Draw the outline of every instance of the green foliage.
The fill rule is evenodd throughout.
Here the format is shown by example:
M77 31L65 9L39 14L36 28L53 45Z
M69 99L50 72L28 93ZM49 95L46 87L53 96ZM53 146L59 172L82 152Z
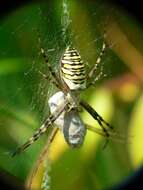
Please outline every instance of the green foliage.
M28 149L23 153L13 158L8 154L30 137L35 129L39 127L48 115L48 98L54 93L55 89L50 81L46 82L38 72L48 73L46 66L39 55L38 33L40 33L43 46L47 49L51 65L57 72L60 57L68 43L73 43L79 50L83 59L87 64L87 69L93 66L100 51L102 45L104 29L105 24L109 25L106 42L108 42L108 34L112 29L112 23L118 24L119 28L128 40L125 44L125 50L126 54L124 56L120 46L120 36L116 36L115 46L113 37L109 35L113 44L112 51L109 47L103 59L103 68L104 72L107 76L97 83L97 85L82 93L82 97L94 107L105 119L114 125L116 130L122 135L127 137L131 142L125 142L121 143L110 141L107 147L103 150L105 139L96 134L89 132L86 137L85 142L82 148L77 150L72 150L64 145L57 142L56 148L54 149L55 157L52 162L51 177L51 183L52 189L58 190L71 189L80 189L84 190L89 189L105 189L119 183L137 167L141 164L143 159L142 146L143 131L142 124L142 82L141 73L135 71L143 72L143 64L132 65L128 58L131 57L130 48L134 48L135 56L135 60L139 60L142 56L140 52L143 47L142 43L138 39L143 33L138 24L121 11L117 11L117 7L111 7L111 12L106 11L110 7L99 2L96 3L85 1L70 1L62 0L49 3L43 3L24 7L8 15L6 19L1 21L0 32L0 127L0 167L9 172L20 180L25 181L42 148L44 147L46 135ZM91 119L88 114L82 113L83 120L99 128L98 124ZM60 23L63 16L67 19L70 29L67 33L63 33L66 22ZM67 3L67 7L68 13L64 13L63 3Z

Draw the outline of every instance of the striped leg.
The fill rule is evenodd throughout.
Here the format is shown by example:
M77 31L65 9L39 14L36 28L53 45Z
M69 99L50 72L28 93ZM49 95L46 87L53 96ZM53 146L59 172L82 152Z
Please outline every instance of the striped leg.
M53 69L50 63L49 64L49 60L48 56L45 51L41 44L43 44L41 42L41 38L39 34L38 32L38 39L40 46L40 52L44 60L47 65L51 75L53 78L55 82L53 82L57 85L55 86L58 86L59 90L62 85L62 83L60 79ZM43 74L45 79L50 78L44 74Z
M83 101L80 101L80 104L92 117L98 122L101 127L103 131L106 135L106 137L109 137L110 135L108 132L109 129L113 129L113 126L112 126L103 119L91 106L87 103Z
M53 128L52 132L49 134L48 139L45 146L40 155L36 163L32 172L28 178L27 184L26 185L27 189L32 190L33 188L32 186L36 178L37 173L40 168L43 167L46 169L45 166L45 162L47 162L49 151L50 144L52 143L58 131L58 128L54 127L56 128Z
M66 102L64 102L61 106L56 109L54 113L50 115L43 125L38 129L37 130L31 138L25 143L21 146L16 149L16 151L15 151L10 155L15 156L17 154L21 153L23 151L27 148L37 140L38 140L40 136L46 132L47 130L54 122L64 110L66 107L68 103Z
M39 70L39 74L45 79L52 82L58 89L62 90L62 86L58 85L60 84L58 83L54 80L50 78L51 77L45 74L40 71Z
M99 75L95 77L96 72L99 67L99 64L101 61L107 47L105 43L103 42L102 48L100 53L93 68L89 71L87 78L88 82L87 87L88 87L94 83L99 79L100 79L103 74L102 70L101 73L97 74Z
M61 85L59 77L58 77L52 68L49 62L49 59L47 55L46 54L45 50L42 48L41 49L41 54L43 58L44 59L46 64L47 64L49 70L56 83L60 85L59 86Z
M108 129L109 136L110 134L109 138L114 141L121 143L126 143L127 139L126 141L126 137L121 135L116 132L109 130ZM88 124L85 124L87 129L104 137L106 137L106 133L102 130L98 128L92 126Z

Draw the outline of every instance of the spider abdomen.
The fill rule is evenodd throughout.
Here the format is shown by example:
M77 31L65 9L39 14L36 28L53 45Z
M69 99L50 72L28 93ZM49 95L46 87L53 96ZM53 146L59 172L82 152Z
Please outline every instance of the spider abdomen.
M86 70L84 62L82 61L80 56L76 49L74 48L68 47L63 55L61 60L61 64L60 71L61 77L63 80L71 90L76 90L85 89L86 87Z
M60 116L55 120L54 124L63 132L64 136L65 139L68 144L72 147L80 147L83 143L86 132L86 128L79 115L76 110L72 109L74 110L66 111L66 110L62 112ZM62 104L63 104L66 98L63 92L61 91L60 91L55 94L49 99L49 105L51 113L52 113Z

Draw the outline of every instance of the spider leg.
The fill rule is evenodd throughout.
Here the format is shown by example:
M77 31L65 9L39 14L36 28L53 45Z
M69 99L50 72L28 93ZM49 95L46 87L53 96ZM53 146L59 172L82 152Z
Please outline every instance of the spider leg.
M58 128L55 127L48 136L48 139L44 148L40 154L40 155L37 161L31 174L30 173L30 177L28 177L27 186L26 184L27 189L32 190L33 188L32 189L32 184L36 175L37 175L38 170L42 167L44 167L44 161L47 160L48 155L49 151L49 147L50 145L53 141L58 131Z
M45 74L40 71L39 72L39 73L44 79L49 80L50 80L50 76Z
M102 79L107 76L106 75L106 74L103 73L103 66L101 66L100 74L99 72L98 74L94 79L90 80L90 83L88 80L87 87L87 88L91 86L91 85L95 85L95 83L101 79Z
M125 143L126 141L126 137L121 135L116 132L109 130L108 129L109 136L110 134L109 138L114 141L121 143ZM91 131L100 135L104 137L106 137L106 133L102 130L93 126L89 125L90 124L85 124L86 128Z
M103 119L91 106L87 103L83 101L80 101L80 105L95 119L99 124L106 135L106 137L108 137L111 135L108 133L108 129L113 129L113 126L112 126Z
M95 74L99 66L100 61L101 63L102 58L104 55L105 51L107 47L105 43L103 42L101 51L98 57L94 66L89 72L87 76L87 80L88 82L87 87L91 86L93 84L93 80L94 80L94 84L98 79L100 79L103 74L102 69L101 72L95 79Z
M15 151L10 155L15 156L17 154L21 153L23 151L27 148L37 140L38 140L40 136L46 132L47 130L60 115L64 110L68 103L65 101L61 106L57 108L53 114L51 114L41 127L38 129L36 131L32 137L31 138L30 137L28 141L21 146L16 149L16 151Z
M49 59L44 49L43 48L39 49L41 50L41 54L47 65L52 77L53 77L54 80L56 84L56 87L57 85L59 89L61 85L62 86L61 80L60 79L56 73L54 71L51 66L49 62ZM46 77L47 79L47 76Z
M90 125L86 124L86 128L91 131L96 133L104 137L107 137L107 134L102 130L100 129L98 129ZM109 141L110 140L106 138L106 140L103 146L103 149L106 147ZM111 138L111 136L108 136L109 137ZM110 135L111 135L111 134L110 133Z
M39 70L39 74L45 79L49 81L51 80L51 81L58 89L62 90L62 87L58 85L60 84L58 83L54 80L51 79L50 76L45 74L40 71Z
M47 65L51 75L53 78L57 87L60 89L61 89L62 83L60 79L53 69L50 63L49 62L49 58L46 52L42 46L40 34L38 34L38 39L40 46L40 52L44 60ZM48 75L47 77L44 73L43 75L46 80L48 77Z

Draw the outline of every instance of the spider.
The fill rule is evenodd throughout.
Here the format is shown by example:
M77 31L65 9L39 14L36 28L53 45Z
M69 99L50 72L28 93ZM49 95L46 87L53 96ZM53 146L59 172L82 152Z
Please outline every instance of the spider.
M41 48L41 54L44 60L48 67L50 73L52 77L52 81L56 86L60 90L54 94L49 100L49 106L51 114L49 116L45 121L41 127L37 129L37 130L29 140L21 146L16 149L12 154L12 156L22 152L38 139L40 138L40 136L46 132L48 128L52 128L51 129L56 132L52 134L50 138L54 139L55 134L59 128L61 130L64 136L65 140L71 147L75 148L79 147L83 144L87 129L100 134L108 138L114 136L113 130L113 126L112 126L103 119L90 105L84 101L80 99L80 95L81 91L86 89L95 83L96 79L100 77L101 73L95 78L96 71L99 64L104 54L107 45L103 42L102 48L98 58L97 57L96 63L92 69L91 68L87 74L86 67L79 54L77 50L71 46L67 47L61 58L59 66L59 73L56 73L50 65L48 56L43 48ZM86 110L98 123L101 129L97 129L83 122L79 114L79 108L81 107ZM50 76L44 75L46 74L41 73L44 78L48 80ZM56 131L54 126L54 125L56 125Z

